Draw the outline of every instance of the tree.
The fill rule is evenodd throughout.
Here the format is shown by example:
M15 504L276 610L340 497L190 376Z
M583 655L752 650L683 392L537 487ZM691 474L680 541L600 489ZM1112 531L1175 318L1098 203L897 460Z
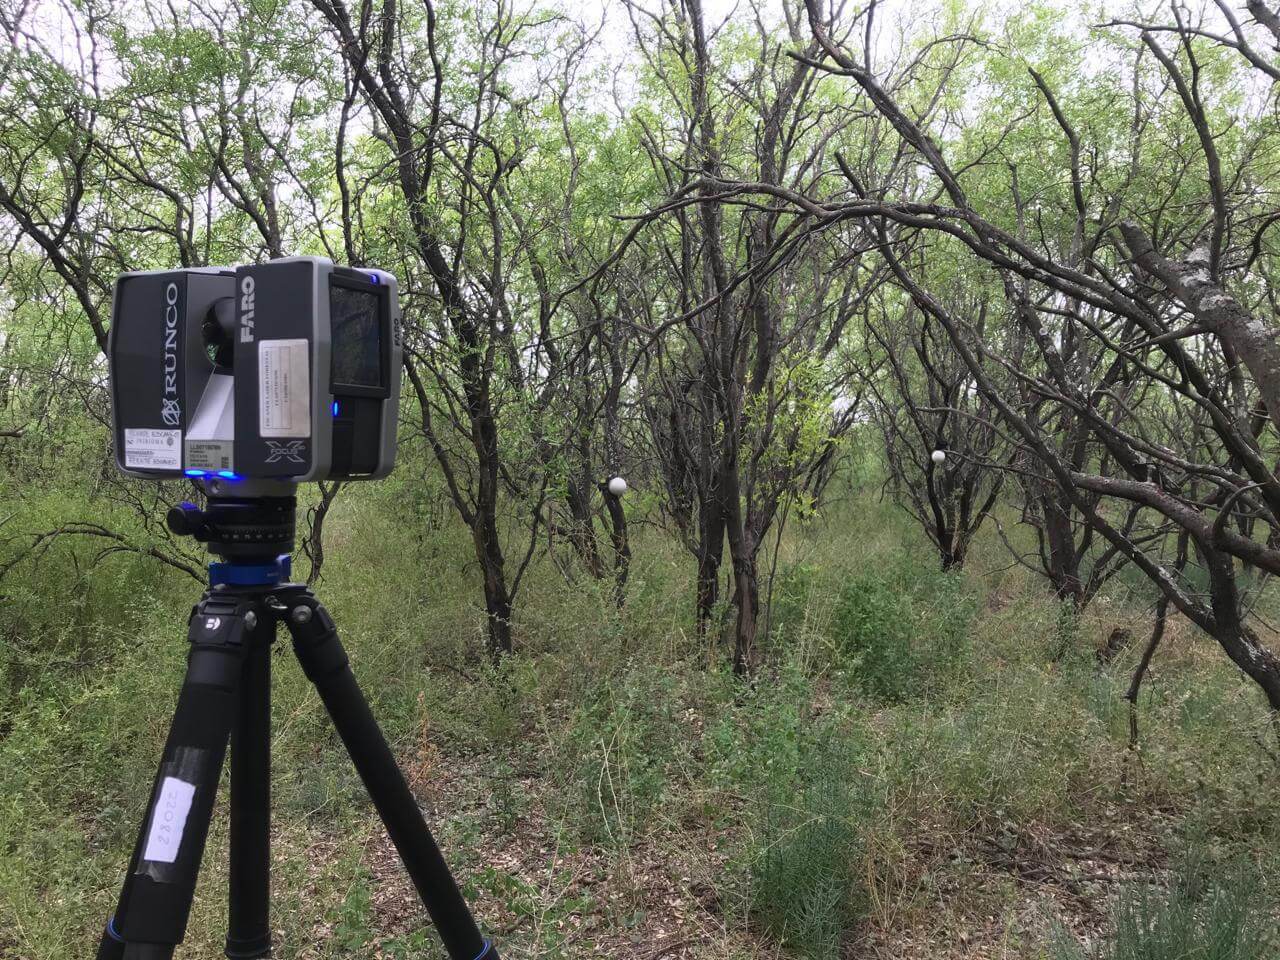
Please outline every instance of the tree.
M517 96L510 75L525 43L546 42L557 18L520 15L501 2L477 18L477 29L468 33L458 21L442 25L431 2L412 10L391 4L352 12L341 0L312 0L328 24L351 83L346 103L359 98L370 112L383 149L385 177L407 222L386 253L397 258L405 278L423 277L435 297L407 300L407 375L418 404L420 425L460 517L470 530L483 581L490 653L495 656L512 651L513 603L535 547L547 490L546 451L524 441L544 434L536 421L547 412L547 392L539 386L562 377L551 324L560 304L540 274L534 226L519 212L522 166L536 166L548 145L537 142L536 111L555 78L573 75L556 70L530 78L532 96ZM503 538L504 490L509 496L525 541L512 572Z
M1176 14L1174 50L1161 46L1152 27L1139 35L1159 70L1138 68L1130 103L1134 119L1122 149L1084 151L1087 141L1047 81L1033 72L1029 78L1067 147L1065 199L1048 190L1040 197L1033 230L993 204L1014 189L1008 180L975 177L973 159L959 168L876 75L868 55L861 60L833 38L834 26L814 0L807 0L810 28L823 49L818 61L799 50L795 55L851 80L926 168L945 200L877 193L869 184L847 181L848 198L821 198L760 183L734 185L733 193L753 192L784 200L804 218L879 222L886 260L918 308L938 321L981 391L1034 465L1097 534L1145 574L1163 597L1216 640L1235 664L1258 684L1273 709L1280 709L1280 663L1248 622L1244 569L1275 572L1280 566L1273 533L1280 515L1280 484L1269 462L1272 383L1269 365L1274 333L1256 308L1272 302L1273 257L1267 233L1276 204L1262 170L1276 149L1277 132L1268 113L1233 117L1247 128L1240 134L1206 105L1227 102L1236 69L1206 73L1215 41ZM978 338L965 318L956 316L912 269L904 250L926 235L984 261L1033 347L1038 368L1029 369ZM1032 418L991 375L1006 370L1046 404L1088 423L1087 451L1071 461L1049 442L1041 419ZM1188 533L1209 586L1204 593L1169 570L1163 554L1170 526ZM1068 332L1101 345L1105 361L1088 367L1063 361L1061 345ZM1145 83L1172 84L1178 98L1147 101ZM1256 69L1245 28L1237 26L1233 48ZM1105 89L1111 110L1123 89ZM1132 398L1113 386L1139 383ZM1151 140L1168 140L1169 149L1151 149ZM1036 159L1044 169L1044 142ZM1109 396L1105 411L1094 401Z
M990 401L975 388L972 376L956 356L939 324L909 301L897 309L882 302L879 310L868 312L865 323L868 342L878 345L883 374L868 376L868 388L874 399L868 411L882 434L889 479L899 502L903 502L937 549L943 571L962 568L974 538L995 507L1003 485L1009 453L1007 440L992 416ZM997 323L988 319L988 304L957 291L950 297L956 302L955 313L972 318L977 336L988 336Z
M859 271L867 242L857 229L828 236L814 226L789 224L778 209L756 208L734 211L721 203L714 185L734 171L801 189L820 170L839 124L818 126L823 109L812 67L786 58L783 45L800 41L799 8L787 7L780 37L756 9L756 34L733 39L744 49L746 77L734 82L716 56L733 57L733 43L713 44L700 2L690 0L659 15L628 4L653 85L669 106L665 113L637 112L646 151L670 197L649 219L658 222L668 281L660 301L668 314L654 319L655 343L645 371L646 407L666 491L667 509L697 563L696 614L700 633L706 633L719 599L718 572L726 546L732 566L733 665L739 675L754 670L760 617L759 554L785 502L811 494L834 445L855 419L855 407L834 402L850 395L847 367L829 363L847 324L865 302L878 276ZM833 261L848 269L832 273Z
M299 60L300 39L279 29L281 20L244 15L226 18L211 10L95 3L64 12L72 43L51 48L29 24L42 12L30 5L19 6L3 22L11 42L0 84L5 116L0 121L0 204L11 239L3 259L10 291L22 297L20 334L32 336L55 329L67 349L42 353L40 376L53 385L43 401L27 390L22 397L44 406L37 416L82 417L103 426L108 419L100 356L106 345L110 296L118 272L175 265L196 266L279 254L289 238L293 211L279 201L279 186L296 172L286 157L295 151L300 128L315 120L319 108L300 93L288 101L271 95L283 86L305 92L315 80L315 59ZM110 449L100 444L92 471L109 500L137 512L146 535L139 539L96 523L65 526L55 534L99 537L189 571L199 566L196 556L174 541L161 520L164 505L180 498L183 485L140 483L119 477L110 466ZM295 177L296 195L313 196L315 181Z

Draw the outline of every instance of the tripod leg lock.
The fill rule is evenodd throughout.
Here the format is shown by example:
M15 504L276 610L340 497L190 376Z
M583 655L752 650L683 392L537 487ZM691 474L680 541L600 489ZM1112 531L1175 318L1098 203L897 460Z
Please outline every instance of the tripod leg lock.
M305 674L313 684L320 684L327 678L340 673L349 667L349 659L340 641L334 621L325 608L311 593L307 591L291 599L286 623Z

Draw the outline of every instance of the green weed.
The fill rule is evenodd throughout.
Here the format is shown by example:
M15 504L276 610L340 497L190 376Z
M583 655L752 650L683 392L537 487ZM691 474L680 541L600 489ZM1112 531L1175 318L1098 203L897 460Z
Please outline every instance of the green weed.
M1167 886L1155 886L1148 882L1134 882L1125 887L1116 901L1106 941L1092 951L1073 945L1059 944L1057 960L1270 960L1280 951L1280 924L1261 895L1260 876L1255 868L1239 861L1217 868L1205 859L1202 852L1193 851L1181 858Z
M754 849L750 872L749 917L768 935L802 957L827 958L839 955L841 943L863 915L866 892L862 883L866 836L873 826L874 794L859 782L850 748L834 739L808 752L797 778L781 778L769 784L762 799L760 828L753 838Z
M885 570L857 575L845 583L833 616L832 633L836 648L847 660L853 678L865 694L883 703L898 703L941 688L965 660L969 628L977 605L961 575L935 573L903 558Z

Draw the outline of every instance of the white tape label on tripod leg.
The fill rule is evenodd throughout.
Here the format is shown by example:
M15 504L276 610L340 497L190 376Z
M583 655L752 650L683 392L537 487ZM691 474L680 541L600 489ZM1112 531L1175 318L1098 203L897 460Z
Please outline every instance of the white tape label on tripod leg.
M258 347L259 385L259 435L265 438L308 438L311 434L310 386L309 379L309 345L306 339L262 340Z
M191 809L196 785L171 776L165 776L163 780L152 811L151 824L142 859L154 862L172 864L177 859L188 815Z

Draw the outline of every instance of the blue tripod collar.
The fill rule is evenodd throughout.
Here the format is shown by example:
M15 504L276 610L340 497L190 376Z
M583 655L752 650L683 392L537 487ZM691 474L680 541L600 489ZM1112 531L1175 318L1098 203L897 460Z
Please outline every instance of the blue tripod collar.
M209 586L229 585L240 586L272 586L289 581L291 577L291 557L287 554L281 554L270 564L249 564L229 562L212 562L208 564Z

